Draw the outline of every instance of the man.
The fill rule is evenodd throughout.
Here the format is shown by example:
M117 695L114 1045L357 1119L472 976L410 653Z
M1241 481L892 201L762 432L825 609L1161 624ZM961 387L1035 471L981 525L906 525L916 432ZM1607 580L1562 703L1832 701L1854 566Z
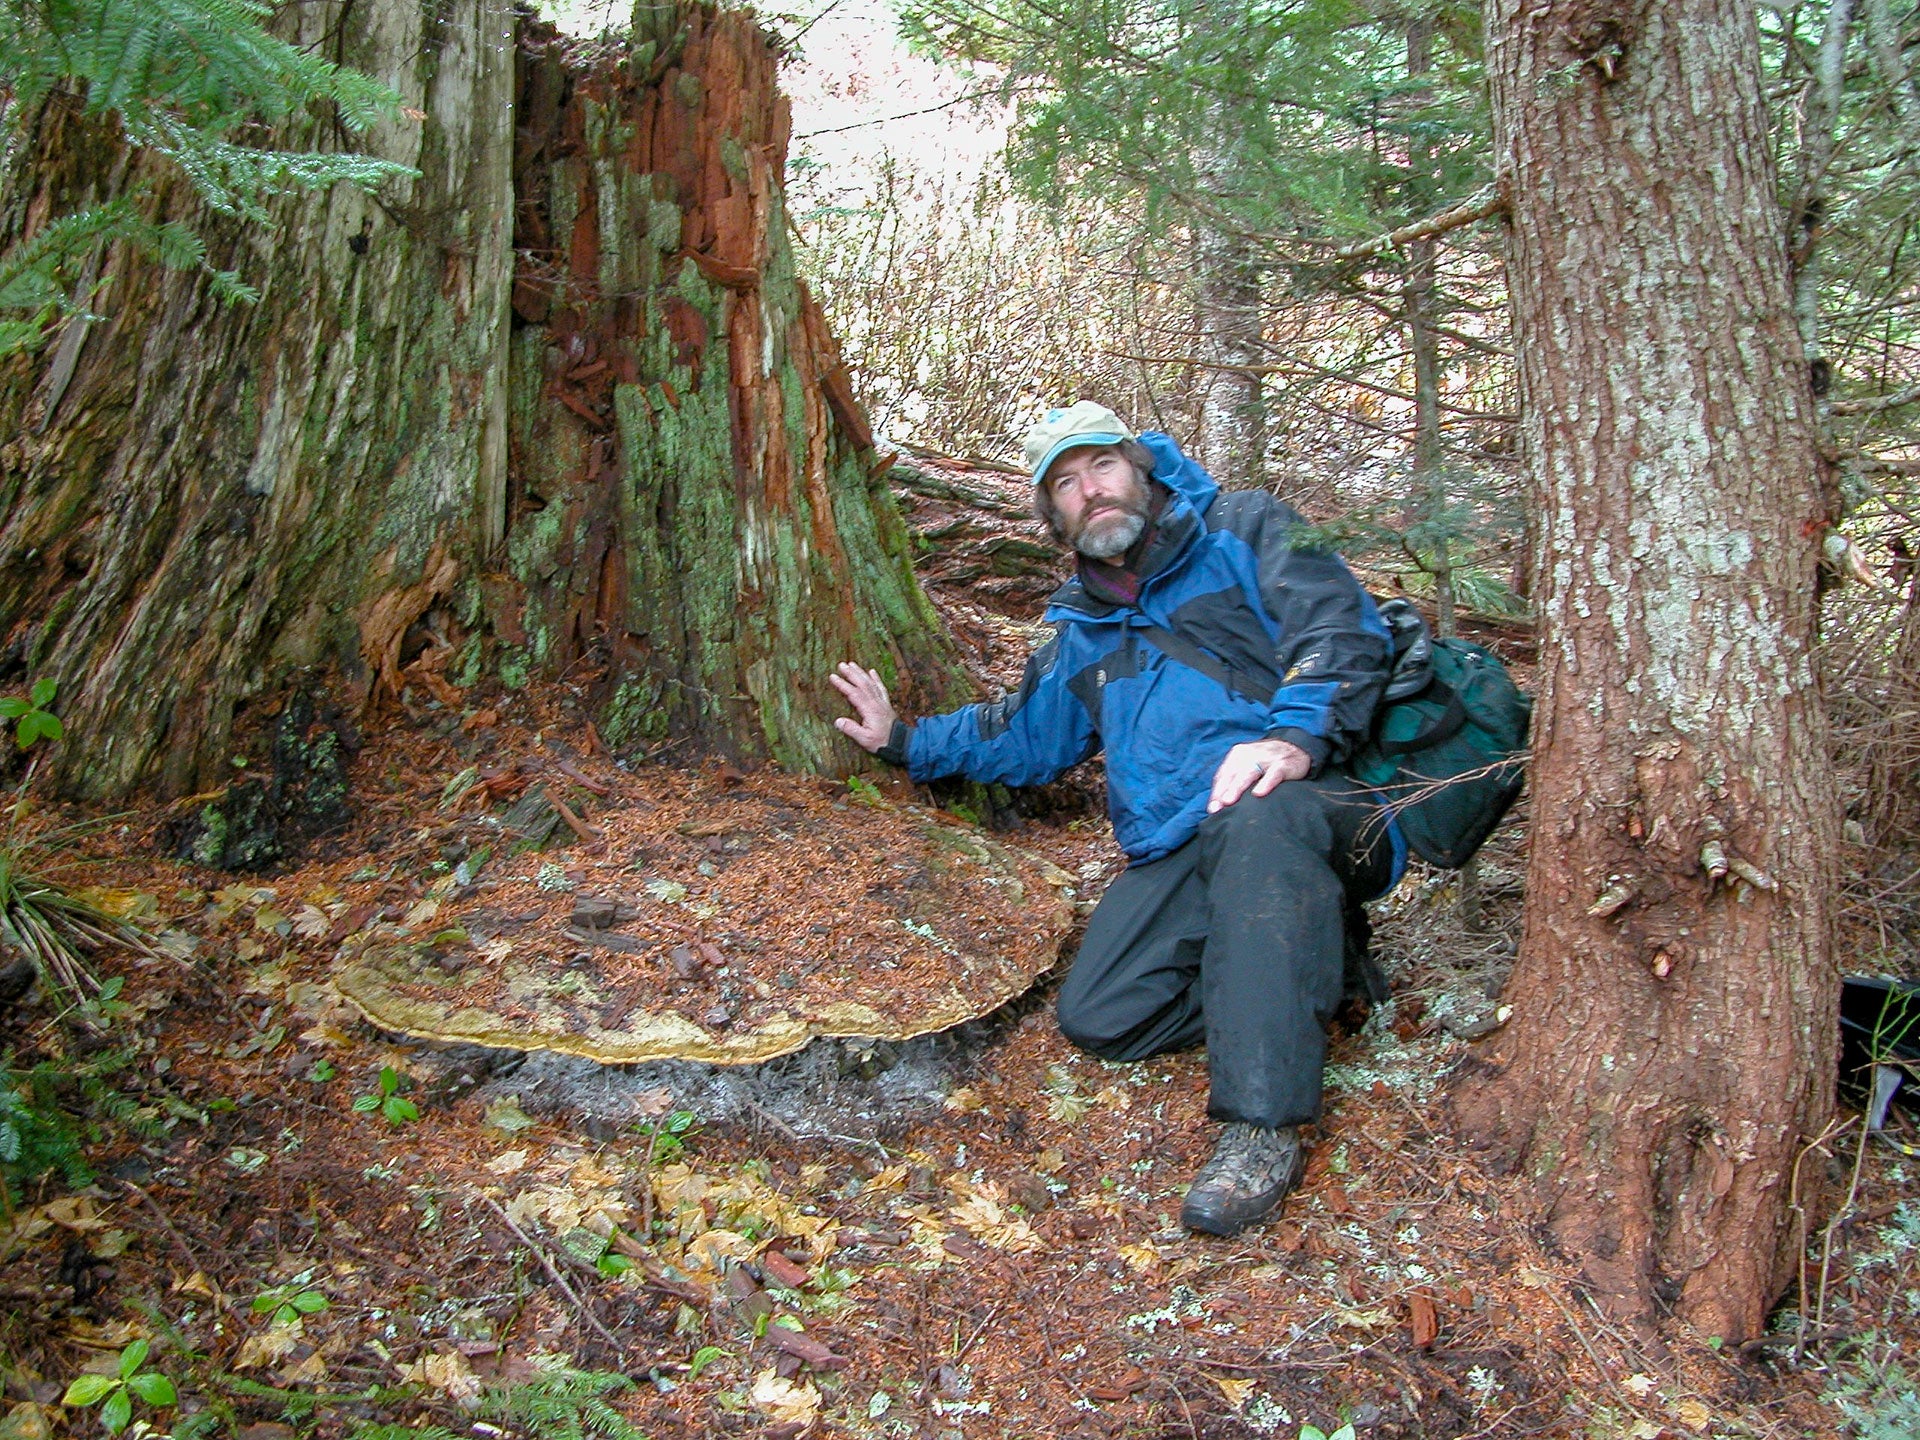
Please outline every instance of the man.
M1388 674L1389 636L1372 603L1336 555L1292 543L1300 518L1265 492L1226 493L1165 434L1136 435L1111 409L1083 400L1047 415L1024 442L1040 519L1077 557L1077 574L1054 594L1045 616L1056 636L1030 659L1020 690L1009 698L904 725L876 672L845 662L830 679L857 713L835 722L852 740L925 781L956 774L1013 785L1041 784L1105 747L1111 822L1130 865L1105 891L1057 1001L1061 1030L1078 1045L1110 1060L1136 1060L1205 1041L1210 1074L1209 1116L1224 1125L1214 1152L1189 1188L1180 1217L1188 1228L1227 1236L1274 1210L1298 1181L1303 1163L1298 1128L1319 1116L1327 1022L1340 1002L1348 925L1365 926L1361 902L1385 891L1398 875L1397 843L1368 792L1332 768L1364 735Z

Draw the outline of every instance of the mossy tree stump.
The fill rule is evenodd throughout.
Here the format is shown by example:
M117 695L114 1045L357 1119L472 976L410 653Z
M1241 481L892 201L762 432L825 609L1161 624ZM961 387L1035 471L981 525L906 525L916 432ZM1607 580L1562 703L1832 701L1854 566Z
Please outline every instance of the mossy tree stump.
M787 119L769 43L746 16L688 5L642 6L628 40L576 48L489 0L330 0L287 8L286 32L386 81L409 109L375 131L367 147L420 171L383 191L281 201L271 229L201 214L183 182L148 170L58 96L0 180L0 241L32 233L50 216L142 184L155 217L189 219L262 294L257 306L221 307L201 278L112 250L101 257L97 320L0 375L0 677L55 676L69 736L47 774L68 795L109 801L149 787L168 797L218 787L258 716L316 677L368 705L417 681L422 698L478 678L586 677L588 714L615 746L686 735L733 756L831 770L859 759L828 724L839 707L823 676L837 659L864 657L922 705L961 699L962 675L910 568L910 547L821 312L795 274L781 200ZM319 122L296 143L324 145L333 131Z

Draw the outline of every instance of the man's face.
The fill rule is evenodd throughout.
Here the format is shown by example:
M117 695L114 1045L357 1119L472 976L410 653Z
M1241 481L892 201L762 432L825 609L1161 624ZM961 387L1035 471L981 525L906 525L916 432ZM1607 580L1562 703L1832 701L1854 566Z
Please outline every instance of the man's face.
M1090 558L1108 560L1123 554L1137 541L1146 527L1150 498L1146 483L1116 447L1080 447L1065 452L1051 465L1045 482L1067 544Z

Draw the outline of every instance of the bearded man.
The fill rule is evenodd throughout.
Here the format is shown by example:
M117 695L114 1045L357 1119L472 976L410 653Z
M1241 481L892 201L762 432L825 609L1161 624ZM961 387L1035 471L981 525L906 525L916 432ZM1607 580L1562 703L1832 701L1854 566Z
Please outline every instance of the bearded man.
M879 674L849 661L830 678L856 712L835 722L854 741L923 782L954 775L1011 785L1041 784L1104 749L1111 823L1130 864L1106 889L1058 996L1058 1022L1070 1041L1108 1060L1129 1061L1205 1043L1210 1077L1209 1116L1223 1126L1211 1156L1187 1190L1180 1219L1190 1229L1226 1236L1271 1213L1298 1182L1303 1163L1299 1128L1320 1116L1327 1024L1343 997L1343 976L1364 958L1364 902L1392 886L1405 854L1370 793L1335 767L1364 737L1389 671L1390 638L1372 602L1336 555L1300 542L1301 518L1265 491L1225 492L1164 433L1135 434L1111 409L1086 400L1049 412L1024 441L1039 518L1076 559L1076 573L1054 594L1044 617L1056 635L1032 656L1015 695L907 724L897 717Z

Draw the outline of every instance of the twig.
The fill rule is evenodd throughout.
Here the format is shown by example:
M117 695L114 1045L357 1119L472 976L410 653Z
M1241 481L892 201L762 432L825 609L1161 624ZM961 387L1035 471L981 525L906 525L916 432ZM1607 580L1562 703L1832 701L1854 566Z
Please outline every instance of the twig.
M1346 261L1366 259L1411 242L1428 239L1488 217L1506 207L1506 200L1496 187L1490 187L1440 212L1370 239L1345 246L1335 252L1335 260Z
M785 1122L749 1097L744 1102L747 1108L784 1135L795 1144L803 1144L803 1138Z
M1004 1299L996 1303L976 1328L966 1342L955 1350L951 1363L957 1366L961 1363L988 1326L1006 1306L1008 1302Z
M529 1250L539 1261L555 1284L575 1307L580 1316L611 1345L624 1362L627 1347L610 1333L572 1287L544 1248L532 1239L508 1214L503 1207L482 1192L478 1197L495 1212L507 1227Z
M189 1265L190 1271L204 1271L205 1267L189 1244L174 1226L163 1208L153 1196L138 1185L130 1181L122 1180L122 1186L148 1205L154 1212L162 1227L181 1252Z
M581 840L589 842L600 841L603 837L602 832L588 825L559 797L550 790L546 793L548 801L558 815Z

